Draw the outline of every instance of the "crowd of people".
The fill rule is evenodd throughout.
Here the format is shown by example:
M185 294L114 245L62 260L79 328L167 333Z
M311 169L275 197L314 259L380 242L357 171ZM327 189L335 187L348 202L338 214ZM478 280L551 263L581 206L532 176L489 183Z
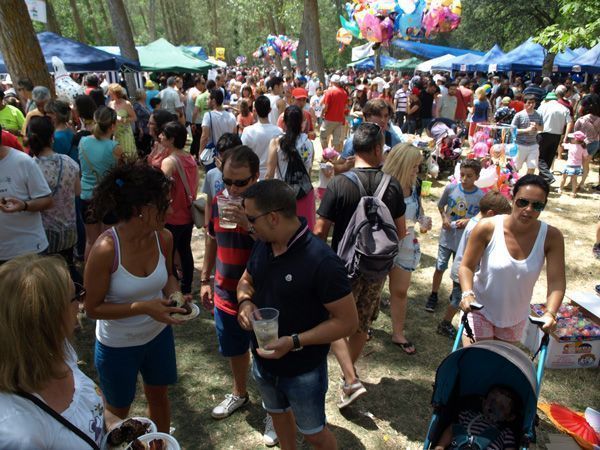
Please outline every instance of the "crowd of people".
M328 388L327 355L332 350L343 378L337 407L346 408L368 392L355 369L378 315L384 283L389 280L392 343L409 356L418 350L405 334L408 289L422 257L417 234L431 230L432 222L421 202L423 152L407 136L423 134L435 118L462 124L472 137L480 124L503 123L516 128L517 166L527 164L527 173L514 184L510 201L497 191L484 192L475 185L483 166L476 157L461 162L459 180L446 186L437 205L442 225L431 293L423 308L435 312L443 276L453 258L450 302L436 332L452 338L457 333L451 322L457 312L468 314L475 340L497 339L514 343L521 339L535 283L546 263L548 292L543 329L552 330L566 288L562 232L540 220L554 180L553 160L568 155L561 190L570 175L573 193L585 190L591 161L600 146L600 85L563 80L460 76L454 80L423 74L411 78L387 71L381 74L332 71L321 81L316 73L277 73L255 69L222 71L213 79L154 75L133 93L92 73L85 77L85 94L71 99L54 99L49 89L21 79L0 89L0 290L5 301L0 303L0 406L0 448L82 448L82 441L100 443L108 427L127 416L135 397L138 373L142 376L149 417L163 433L171 430L169 387L177 382L176 345L173 328L183 323L186 310L170 302L180 292L187 303L198 300L213 314L219 352L230 363L231 387L210 414L222 420L249 403L248 376L252 374L266 411L264 443L294 449L298 430L314 448L336 449L336 438L327 425L324 406ZM72 342L79 310L96 321L95 367L101 391L77 368ZM262 347L252 331L255 317L266 306L279 310L279 338ZM360 254L360 214L383 225L371 240L391 245L391 252L375 246ZM192 239L193 226L206 228L204 260L193 260ZM83 433L76 433L47 418L30 397L39 399ZM194 266L201 265L199 297L193 295ZM23 426L33 414L52 426ZM312 168L318 167L318 188L312 185ZM600 258L600 227L593 252ZM481 311L470 310L475 301L485 306ZM197 194L207 194L203 204Z

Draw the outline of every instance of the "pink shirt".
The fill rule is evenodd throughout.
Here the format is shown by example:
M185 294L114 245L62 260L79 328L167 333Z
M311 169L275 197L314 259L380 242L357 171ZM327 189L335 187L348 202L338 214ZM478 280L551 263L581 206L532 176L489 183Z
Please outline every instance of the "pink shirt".
M564 149L568 150L567 165L572 166L582 166L583 158L587 153L586 149L582 145L578 144L563 144Z
M171 190L171 197L172 201L171 205L172 213L167 216L166 222L173 225L184 225L192 223L193 219L190 209L191 203L196 197L198 186L198 168L195 160L192 155L179 156L171 155L178 159L180 165L185 173L192 196L192 200L188 197L182 181L176 168L174 169L172 174L173 182Z

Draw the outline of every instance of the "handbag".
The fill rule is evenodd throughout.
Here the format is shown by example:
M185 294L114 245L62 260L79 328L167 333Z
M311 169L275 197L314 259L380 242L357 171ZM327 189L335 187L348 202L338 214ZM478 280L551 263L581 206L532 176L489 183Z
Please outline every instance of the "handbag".
M200 155L200 160L204 166L208 166L214 163L215 151L216 147L213 139L212 124L212 117L210 111L208 113L209 117L210 131L210 141L203 150Z
M48 406L47 404L37 397L29 393L22 391L20 391L15 393L21 397L31 401L48 414L83 440L94 450L100 450L100 448L95 441L61 415Z
M197 229L205 226L205 215L206 199L205 197L201 197L193 201L193 196L185 173L176 156L170 156L174 161L177 170L185 190L187 198L190 200L190 210L193 222Z

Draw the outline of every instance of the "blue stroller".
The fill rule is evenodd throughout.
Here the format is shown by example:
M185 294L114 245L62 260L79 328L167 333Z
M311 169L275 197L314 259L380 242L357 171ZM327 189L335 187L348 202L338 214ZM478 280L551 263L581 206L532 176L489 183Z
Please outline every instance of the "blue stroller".
M452 351L442 362L437 370L432 399L433 414L424 444L424 450L429 450L439 439L443 432L457 417L459 401L485 395L492 386L500 384L510 386L520 398L523 409L513 430L519 449L528 449L530 443L535 442L535 433L537 402L541 386L549 341L549 334L544 334L539 349L531 359L520 349L508 343L500 341L481 341L464 348L458 349L464 331L469 339L474 342L472 331L467 320L467 314L463 314ZM471 435L469 441L455 448L463 450L483 450L487 447ZM542 320L530 316L529 321L539 326L543 324ZM482 305L472 303L472 309L481 309ZM539 354L537 370L532 362Z

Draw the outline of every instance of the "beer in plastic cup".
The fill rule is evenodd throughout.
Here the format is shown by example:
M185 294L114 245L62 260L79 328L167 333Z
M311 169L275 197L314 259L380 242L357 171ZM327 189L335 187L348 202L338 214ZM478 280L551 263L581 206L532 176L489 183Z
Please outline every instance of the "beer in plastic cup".
M263 353L269 354L274 352L274 350L265 350L264 347L269 344L276 342L279 338L278 333L278 323L279 311L274 308L262 308L254 311L251 318L254 332L256 336L259 347Z
M228 229L235 229L237 225L230 213L230 209L232 206L241 205L242 201L241 197L226 196L221 194L217 198L218 209L219 217L219 221L221 228Z

